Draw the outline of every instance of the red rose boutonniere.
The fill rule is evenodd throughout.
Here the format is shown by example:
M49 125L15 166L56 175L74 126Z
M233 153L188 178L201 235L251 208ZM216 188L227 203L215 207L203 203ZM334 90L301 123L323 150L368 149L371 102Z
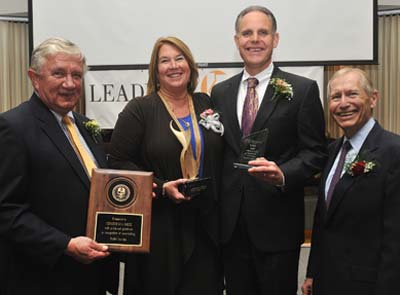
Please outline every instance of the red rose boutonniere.
M373 170L376 165L376 163L372 161L361 160L357 158L352 162L347 164L346 167L346 172L352 176L357 176L368 173L369 172Z

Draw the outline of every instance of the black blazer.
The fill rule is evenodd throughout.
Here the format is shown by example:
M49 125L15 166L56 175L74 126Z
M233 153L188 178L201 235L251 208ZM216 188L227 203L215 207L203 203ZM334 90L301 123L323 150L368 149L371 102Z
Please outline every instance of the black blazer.
M344 294L363 294L387 295L400 293L400 143L400 137L384 130L376 123L364 143L359 154L361 159L374 162L376 166L368 173L355 176L345 173L337 184L333 193L331 203L327 211L324 192L326 179L342 143L343 139L338 139L330 145L328 163L322 175L319 198L315 215L311 250L308 267L307 276L314 278L314 295Z
M101 266L106 262L101 261L86 265L79 263L63 253L72 237L85 235L87 207L90 183L88 178L73 149L54 116L35 94L27 101L16 108L0 115L0 149L4 156L0 164L0 235L9 247L10 251L8 269L8 294L104 294L105 289ZM82 123L86 118L74 112L76 123L100 167L105 167L107 160L100 144L96 144Z
M154 171L154 180L158 185L157 198L153 199L152 210L151 247L150 256L142 258L147 260L145 268L154 276L163 276L158 281L163 280L164 283L159 286L161 294L174 294L176 285L180 280L182 275L182 266L190 257L197 242L207 236L217 246L219 240L217 200L220 178L223 147L223 139L219 134L201 127L204 141L204 156L203 177L212 177L213 183L209 190L188 202L176 204L168 198L162 197L160 189L165 181L182 178L180 163L181 144L169 128L172 119L158 95L154 93L148 96L136 98L130 101L119 116L112 137L110 149L109 163L111 167L120 169ZM212 107L208 95L196 92L193 96L194 108L199 120L199 115L205 110Z
M324 115L316 82L303 77L284 72L275 67L272 76L282 78L292 85L294 94L291 101L279 96L272 101L273 89L269 84L257 115L251 132L269 128L269 135L264 157L277 163L285 175L285 189L283 190L252 177L244 170L234 168L233 164L239 157L242 134L237 116L237 95L243 72L217 85L212 90L211 98L217 110L221 112L223 123L225 127L225 147L222 190L220 200L221 205L222 243L228 242L236 225L241 205L244 209L244 215L251 240L258 249L266 251L276 251L294 249L302 243L304 238L304 195L303 188L307 180L322 169L326 158L325 150Z

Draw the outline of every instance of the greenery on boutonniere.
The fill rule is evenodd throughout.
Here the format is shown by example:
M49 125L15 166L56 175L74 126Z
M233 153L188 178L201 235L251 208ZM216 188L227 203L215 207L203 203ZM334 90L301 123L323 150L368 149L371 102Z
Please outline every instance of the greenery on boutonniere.
M224 128L223 124L219 121L220 116L219 113L215 112L211 109L207 109L201 113L200 116L199 124L209 130L210 129L216 133L221 135L222 136L224 132Z
M293 89L292 85L282 78L271 78L269 84L273 86L274 92L272 100L279 96L281 96L285 98L290 101L293 97Z
M97 121L95 120L90 120L83 122L83 124L86 129L91 135L93 139L98 144L97 137L101 135L101 129Z
M345 165L345 169L346 173L352 176L357 176L365 174L370 172L376 167L376 163L373 161L362 160L358 155L355 160Z

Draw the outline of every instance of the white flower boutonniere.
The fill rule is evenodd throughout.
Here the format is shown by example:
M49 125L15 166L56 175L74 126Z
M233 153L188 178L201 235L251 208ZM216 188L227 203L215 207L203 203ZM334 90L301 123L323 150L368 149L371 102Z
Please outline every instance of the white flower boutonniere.
M219 113L215 112L211 109L206 110L200 114L200 118L199 124L206 128L206 129L210 129L216 133L220 134L222 136L224 132L224 128L223 124L219 121L220 116Z
M85 127L92 136L93 140L97 143L98 142L96 138L97 138L97 136L101 135L101 129L97 121L95 120L91 120L83 122L84 127Z
M273 87L274 89L273 99L280 95L281 96L285 97L286 99L290 101L293 97L293 89L292 85L288 83L285 79L281 78L272 78L271 77L269 85L270 83Z

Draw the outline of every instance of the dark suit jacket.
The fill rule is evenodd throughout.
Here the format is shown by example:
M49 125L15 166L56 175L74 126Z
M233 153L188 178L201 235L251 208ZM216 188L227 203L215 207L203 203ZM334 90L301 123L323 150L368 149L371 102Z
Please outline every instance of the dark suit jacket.
M222 231L222 243L228 242L237 222L241 206L243 206L244 214L250 238L255 246L260 250L272 252L297 248L304 240L304 195L303 188L307 180L322 169L326 158L325 150L324 115L316 82L303 77L284 72L275 67L272 77L279 77L284 79L293 86L293 99L289 100L279 96L272 101L273 89L270 84L267 89L253 126L252 132L268 128L269 134L264 157L271 161L275 161L284 173L286 186L284 190L250 176L247 171L233 168L233 164L239 157L242 134L237 116L237 96L242 73L216 85L212 91L211 98L221 115L225 130L225 147L222 190L220 199Z
M214 243L215 249L212 253L207 252L202 254L210 257L215 256L219 239L217 200L221 169L223 141L221 136L210 129L201 128L204 141L204 156L203 177L212 177L213 184L208 191L188 202L176 204L168 198L162 197L159 190L166 181L182 178L181 168L179 160L182 146L170 129L171 117L157 94L132 99L120 114L112 136L109 161L111 167L120 169L154 171L154 180L158 185L157 198L153 199L152 212L151 246L150 255L138 257L143 261L143 267L139 269L140 276L148 276L151 283L145 288L149 294L153 294L150 290L164 294L175 294L177 286L182 276L183 266L189 259L195 247L202 244L201 240L206 238ZM208 95L200 93L194 93L193 100L195 111L198 117L205 109L212 108ZM127 263L127 280L134 281L135 275ZM186 266L184 271L190 271ZM211 271L204 268L204 272Z
M375 162L376 166L368 173L355 176L345 173L337 184L333 193L331 203L327 211L325 204L324 189L326 179L342 143L342 138L329 145L329 159L321 180L320 193L314 220L312 244L307 276L314 278L314 295L344 294L372 294L379 295L400 294L400 142L400 137L384 130L376 123L364 143L360 151L360 159Z
M7 245L4 240L3 242L1 236L0 238L0 295L5 295L7 290L6 291L8 280L8 261L9 251Z
M0 149L4 157L0 162L0 236L10 248L8 269L8 294L105 294L104 281L102 277L101 268L105 261L97 262L87 265L81 264L63 253L71 237L85 236L87 205L90 182L73 149L54 116L35 94L27 101L16 108L0 115ZM101 146L95 143L82 123L86 118L74 112L76 124L101 168L106 166L106 158Z

